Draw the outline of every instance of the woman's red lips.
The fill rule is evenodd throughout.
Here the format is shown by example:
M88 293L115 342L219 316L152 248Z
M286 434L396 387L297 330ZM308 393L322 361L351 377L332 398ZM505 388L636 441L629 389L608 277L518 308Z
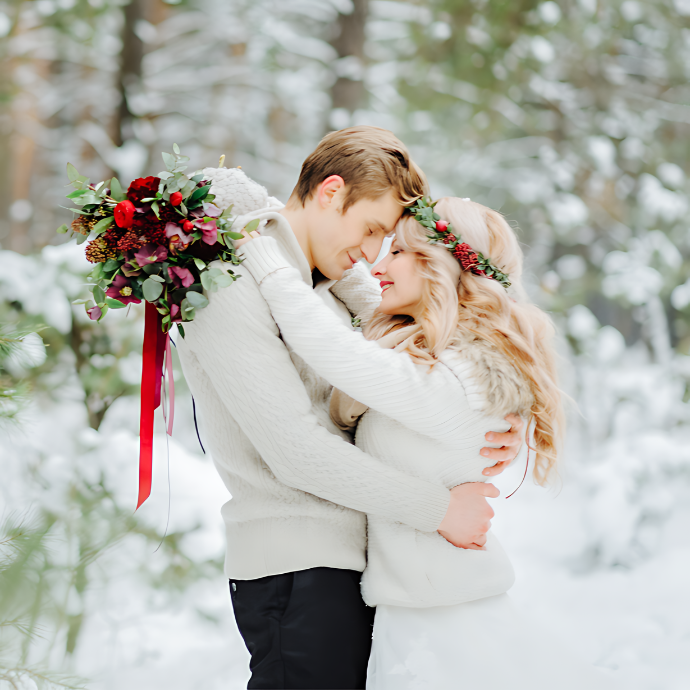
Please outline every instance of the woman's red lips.
M393 285L393 281L380 281L380 286L382 290L386 287L390 285Z

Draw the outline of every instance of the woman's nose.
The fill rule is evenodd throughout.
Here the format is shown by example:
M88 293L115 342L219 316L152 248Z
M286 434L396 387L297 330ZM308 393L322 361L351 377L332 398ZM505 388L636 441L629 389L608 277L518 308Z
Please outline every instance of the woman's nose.
M386 274L385 265L385 261L382 261L372 267L371 271L371 275L376 278L377 278Z

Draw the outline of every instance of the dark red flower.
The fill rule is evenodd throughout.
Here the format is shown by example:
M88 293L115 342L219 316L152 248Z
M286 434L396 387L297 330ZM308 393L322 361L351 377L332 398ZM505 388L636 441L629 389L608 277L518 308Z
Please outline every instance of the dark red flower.
M115 278L106 292L107 296L120 301L124 304L135 303L140 303L141 300L133 296L133 291L131 285L131 281L126 278L122 275L118 274Z
M128 199L136 205L141 206L142 200L145 198L155 197L158 191L160 180L158 177L153 176L149 176L144 178L138 178L132 182L127 192Z
M449 222L445 220L438 220L440 221L436 221L436 231L440 233L444 233L448 231Z
M123 200L116 205L114 211L115 223L122 228L129 228L132 224L135 212L135 206L130 200Z
M180 205L181 204L183 200L183 196L181 192L178 191L173 193L170 196L170 201L171 205L176 206Z
M190 287L194 282L194 276L188 269L177 266L169 266L168 271L169 275L176 287Z
M460 263L464 270L470 270L478 265L478 256L467 243L462 243L454 247L453 254Z

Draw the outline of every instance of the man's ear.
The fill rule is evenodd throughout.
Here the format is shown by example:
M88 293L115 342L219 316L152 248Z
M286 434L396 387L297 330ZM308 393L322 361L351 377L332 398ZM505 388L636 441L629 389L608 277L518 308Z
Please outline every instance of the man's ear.
M340 206L346 185L342 177L335 175L331 175L320 184L317 190L316 198L321 208L325 209L336 204Z

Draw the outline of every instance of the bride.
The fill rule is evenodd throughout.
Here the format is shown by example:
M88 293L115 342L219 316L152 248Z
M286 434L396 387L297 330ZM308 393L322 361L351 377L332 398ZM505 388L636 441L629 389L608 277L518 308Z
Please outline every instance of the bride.
M500 214L467 199L444 198L432 209L422 200L398 223L390 252L371 272L381 283L382 299L375 313L364 319L363 335L346 326L326 307L281 254L276 241L269 237L240 240L241 252L284 337L299 356L336 387L330 405L334 421L342 427L357 426L356 445L401 470L448 486L485 481L486 460L479 454L488 430L507 430L505 415L516 410L531 423L535 481L543 485L553 478L564 421L560 394L556 381L553 328L547 315L528 301L521 283L522 255L514 233ZM506 593L515 578L508 556L490 531L484 544L471 549L457 548L438 533L423 533L403 524L368 516L368 562L361 581L365 603L377 607L367 683L368 690L434 689L495 690L514 688L577 690L611 686L598 672L579 664L520 618Z

